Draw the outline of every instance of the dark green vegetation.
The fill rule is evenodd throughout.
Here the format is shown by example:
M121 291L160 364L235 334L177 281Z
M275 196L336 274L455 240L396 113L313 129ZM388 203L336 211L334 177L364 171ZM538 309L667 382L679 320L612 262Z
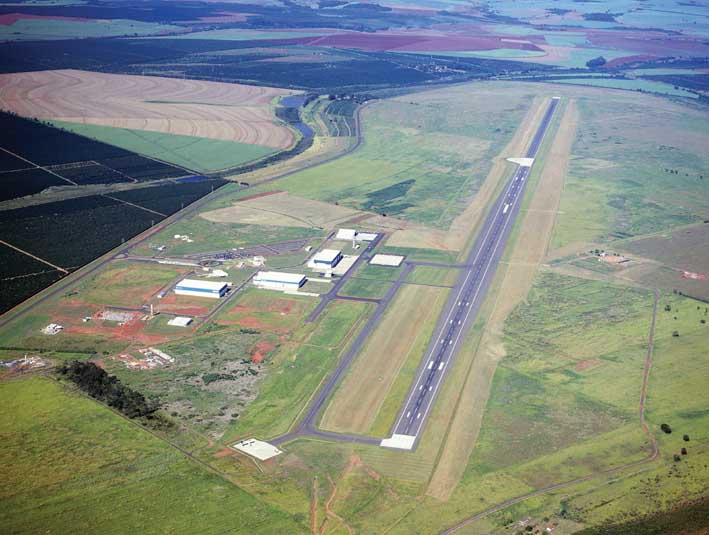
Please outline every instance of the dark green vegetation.
M159 404L155 399L148 400L140 393L125 386L115 376L111 376L104 370L93 363L73 360L64 364L56 370L62 376L76 384L79 388L90 396L117 410L130 418L139 418L153 415L157 411Z
M577 535L673 535L681 533L704 533L703 529L699 532L697 529L709 527L709 499L705 498L694 503L682 504L679 508L666 512L660 512L634 521L584 529L578 532Z
M2 171L0 201L8 202L0 212L0 239L71 272L224 184L225 180L191 176L189 171L35 121L0 112L0 149L0 167ZM2 255L8 258L0 273L0 311L4 311L60 278L61 272L15 251L9 252L3 248ZM134 188L105 195L81 196L81 187L91 184L117 184L132 184ZM73 198L63 199L61 191L70 192ZM42 193L28 202L21 197Z
M306 533L305 528L289 514L256 498L229 481L210 472L181 453L108 409L77 393L70 393L55 382L43 379L30 379L0 384L0 434L3 446L0 450L0 520L6 533L29 534L51 531L57 534L94 533L137 533L150 534L207 532L212 533L249 533L261 535Z
M141 181L175 177L186 174L184 170L158 161L149 159L119 148L49 126L35 120L27 119L12 114L0 112L0 147L31 161L23 167L48 166L54 167L81 162L89 162L110 168L126 176L123 181ZM86 173L73 175L81 180L85 176L90 179L92 169L87 169ZM83 168L83 166L72 165L71 167Z
M267 62L262 49L274 48L272 58L288 56L278 51L285 43L278 41L254 41L155 39L111 40L95 40L89 49L79 41L64 40L52 42L10 43L0 46L0 64L5 72L17 72L48 69L70 68L129 74L141 74L148 71L153 75L175 76L226 82L243 82L328 92L363 90L372 88L415 85L455 77L458 81L483 78L514 72L521 74L550 70L551 67L520 62L471 58L448 58L438 56L434 59L420 55L367 51L338 50L337 54L347 57L345 61L299 63ZM300 45L291 42L290 49L297 51ZM249 53L249 49L258 49L259 53ZM324 48L322 54L330 54Z

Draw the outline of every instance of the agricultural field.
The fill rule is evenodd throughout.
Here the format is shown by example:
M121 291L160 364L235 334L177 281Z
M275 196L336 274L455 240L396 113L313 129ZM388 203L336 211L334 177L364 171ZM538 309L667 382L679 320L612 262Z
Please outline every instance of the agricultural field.
M105 20L93 20L65 17L47 17L16 14L0 16L0 40L5 41L28 40L46 40L113 37L122 36L143 36L178 31L182 28L166 24L147 23L138 21L121 19Z
M188 135L193 137L235 142L285 150L294 143L295 136L287 127L277 124L269 106L276 97L288 95L290 92L273 88L166 78L117 75L74 70L36 72L0 75L0 108L28 117L133 130L143 130L167 134ZM119 129L115 135L122 135Z
M275 530L290 533L307 533L305 526L292 516L262 501L191 460L175 449L113 412L51 380L35 378L21 381L8 382L1 384L3 444L0 491L3 503L0 514L3 524L14 533L35 533L51 525L55 533L138 531L144 533L180 532L196 518L214 530L246 530L252 533L270 534ZM34 446L27 448L27 437Z
M267 146L204 138L193 136L156 132L145 130L121 128L80 123L71 123L64 121L50 121L53 125L75 133L154 158L191 169L200 173L210 173L234 167L275 153L276 149Z

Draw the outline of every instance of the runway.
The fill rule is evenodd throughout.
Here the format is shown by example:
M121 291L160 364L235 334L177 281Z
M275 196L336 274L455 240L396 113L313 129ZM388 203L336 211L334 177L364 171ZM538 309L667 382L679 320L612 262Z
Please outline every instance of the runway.
M524 159L520 159L520 165L493 206L485 221L479 236L470 252L464 267L444 309L425 356L420 365L416 377L393 427L391 437L382 441L381 446L409 450L414 449L445 377L452 367L454 359L474 322L491 284L518 214L535 157L550 123L559 101L556 96L551 102L528 148Z

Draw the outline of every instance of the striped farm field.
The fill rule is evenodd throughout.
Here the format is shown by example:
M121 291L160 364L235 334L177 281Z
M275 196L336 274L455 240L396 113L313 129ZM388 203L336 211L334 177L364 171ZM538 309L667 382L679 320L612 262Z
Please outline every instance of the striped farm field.
M295 140L293 132L277 122L270 105L276 97L292 94L291 91L266 87L155 77L110 74L72 70L49 71L18 73L0 75L0 108L26 117L189 136L258 145L279 149L289 148Z

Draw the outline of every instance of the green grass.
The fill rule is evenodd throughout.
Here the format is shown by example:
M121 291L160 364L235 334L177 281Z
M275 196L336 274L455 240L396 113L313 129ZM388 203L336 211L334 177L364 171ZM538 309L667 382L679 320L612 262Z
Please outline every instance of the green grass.
M174 223L151 238L151 243L165 245L166 249L161 255L166 256L179 256L189 254L210 252L254 245L272 243L296 239L323 236L323 230L301 227L285 227L211 222L197 215ZM190 243L172 238L175 234L188 235L195 241ZM142 251L146 254L153 254L155 251ZM215 208L210 205L209 209Z
M363 113L364 142L358 150L347 156L279 180L278 187L298 195L407 219L444 228L464 209L476 192L490 169L492 159L510 139L527 109L533 93L513 91L497 93L493 99L484 91L476 91L469 85L401 97L369 106Z
M193 533L197 524L204 532L273 533L305 533L305 527L286 514L258 500L233 484L209 472L153 436L83 396L68 393L58 384L43 378L0 384L0 401L4 409L1 416L0 481L0 521L7 533L128 533Z
M348 335L356 325L361 325L361 320L371 310L373 305L363 303L336 301L329 304L311 336L302 343L285 345L274 357L272 366L266 378L261 385L258 398L250 405L228 433L229 437L245 436L253 434L262 437L270 437L286 432L295 421L303 408L324 377L332 370L343 350Z
M689 107L679 107L656 97L631 93L587 91L576 94L580 116L566 183L552 240L552 249L571 244L602 242L661 231L703 220L709 205L706 179L700 178L709 176L709 157L702 148L709 137L709 127L700 114ZM622 127L612 118L623 116Z
M440 285L445 286L453 286L460 274L460 270L456 269L450 269L427 266L416 266L407 278L407 282L415 284Z
M391 284L389 281L373 279L350 278L345 284L340 291L340 295L349 296L369 298L383 298Z
M0 25L0 40L8 41L31 40L43 40L129 36L138 35L142 36L156 34L162 32L182 30L177 26L121 19L101 20L62 20L22 19L9 26Z
M60 121L51 121L53 125L90 138L187 168L198 173L210 173L229 168L275 153L278 150L267 146L229 141L147 131Z
M397 280L404 268L403 266L395 267L391 267L372 265L364 262L355 272L352 277L354 279L363 279L385 281L393 281Z

